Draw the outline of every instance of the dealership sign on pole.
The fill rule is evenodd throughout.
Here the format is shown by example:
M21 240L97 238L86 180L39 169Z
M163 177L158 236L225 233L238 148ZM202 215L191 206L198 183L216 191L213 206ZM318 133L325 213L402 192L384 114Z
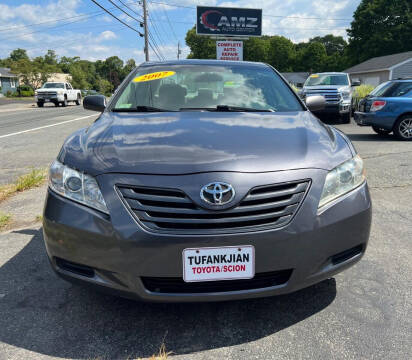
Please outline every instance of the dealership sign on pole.
M199 35L206 35L220 37L254 37L262 35L262 9L233 8L197 6L197 12L196 33Z
M243 42L241 41L230 41L225 40L221 41L216 41L216 46L217 60L243 61Z

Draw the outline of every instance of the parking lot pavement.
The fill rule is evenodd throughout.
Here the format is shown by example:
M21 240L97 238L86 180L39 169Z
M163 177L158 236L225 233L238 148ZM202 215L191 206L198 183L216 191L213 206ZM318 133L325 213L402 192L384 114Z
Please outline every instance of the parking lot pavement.
M373 203L373 223L370 241L365 257L354 267L324 282L289 295L256 300L221 303L187 304L155 304L139 303L102 294L64 282L55 276L48 264L40 226L0 234L0 359L47 359L51 358L86 359L132 359L155 354L164 338L167 350L172 351L177 359L409 359L412 340L412 290L411 285L412 219L412 143L402 143L390 137L379 137L367 128L359 128L352 124L336 126L348 134L365 160Z
M97 113L85 110L80 106L70 105L64 108L47 104L44 108L30 107L30 104L19 104L15 105L0 105L0 185L12 182L20 175L29 171L34 167L47 167L57 155L65 138L77 129L87 126L93 122L97 117Z

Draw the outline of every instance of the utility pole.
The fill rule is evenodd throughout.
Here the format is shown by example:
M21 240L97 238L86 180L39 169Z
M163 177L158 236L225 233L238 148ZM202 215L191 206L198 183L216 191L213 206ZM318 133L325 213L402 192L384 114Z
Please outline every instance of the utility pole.
M178 40L178 46L177 55L177 59L180 59L181 50L180 49L180 43Z
M148 61L149 61L149 49L148 32L147 15L147 11L146 0L143 0L143 15L144 25L144 44L145 60Z

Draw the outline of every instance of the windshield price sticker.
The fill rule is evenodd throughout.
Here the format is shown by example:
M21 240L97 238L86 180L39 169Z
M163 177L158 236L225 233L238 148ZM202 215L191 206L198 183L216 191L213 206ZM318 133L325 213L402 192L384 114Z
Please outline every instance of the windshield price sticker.
M244 245L242 246L234 246L211 248L184 249L183 254L183 274L185 282L210 281L241 279L248 279L253 278L255 273L254 255L254 247L250 245Z
M156 72L143 75L137 77L133 79L133 82L143 82L157 80L164 78L169 77L175 74L175 72L173 71L162 71L160 72Z
M311 78L317 78L320 76L318 74L314 74L309 77Z

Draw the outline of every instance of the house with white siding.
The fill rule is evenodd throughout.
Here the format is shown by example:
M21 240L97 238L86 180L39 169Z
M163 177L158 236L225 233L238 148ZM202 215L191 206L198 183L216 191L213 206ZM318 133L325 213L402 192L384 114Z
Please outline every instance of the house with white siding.
M11 73L10 69L6 68L0 67L0 89L1 87L0 93L5 94L9 91L14 92L16 92L19 84L18 76L15 74Z
M373 58L345 70L345 72L349 73L352 80L358 80L363 84L369 84L375 86L386 81L397 79L412 78L412 51L407 52Z

